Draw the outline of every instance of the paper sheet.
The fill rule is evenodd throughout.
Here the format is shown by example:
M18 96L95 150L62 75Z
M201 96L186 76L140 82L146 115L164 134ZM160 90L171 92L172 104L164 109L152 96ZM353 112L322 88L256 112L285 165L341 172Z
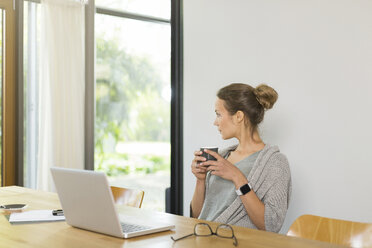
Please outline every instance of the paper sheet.
M27 211L19 213L12 213L9 218L9 222L11 223L15 223L19 224L23 223L44 222L61 221L65 220L65 216L55 216L52 214L52 210L30 210L32 211Z

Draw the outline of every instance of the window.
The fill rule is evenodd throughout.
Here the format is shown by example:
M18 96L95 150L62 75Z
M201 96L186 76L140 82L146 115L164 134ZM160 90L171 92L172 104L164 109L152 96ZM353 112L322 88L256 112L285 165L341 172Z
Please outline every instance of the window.
M170 69L171 42L170 21L156 18L152 19L141 14L160 14L164 10L168 10L170 16L170 1L152 1L151 8L143 3L148 1L97 1L97 5L104 2L110 2L110 8L116 7L125 11L137 11L132 13L116 11L115 15L106 9L98 7L95 19L96 53L96 105L95 128L95 169L107 173L110 183L117 186L142 189L146 192L142 207L165 211L165 190L170 187L170 102L171 98ZM142 10L141 6L148 7Z
M88 33L93 26L92 22L94 18L95 46L95 59L92 52L87 54L86 67L95 60L95 90L94 103L88 103L93 90L87 92L87 108L95 107L95 113L86 110L86 139L91 139L94 132L94 155L93 150L93 142L86 141L86 168L105 171L112 185L144 189L146 193L143 206L162 211L166 209L165 190L176 198L166 207L174 213L182 214L182 131L179 127L182 121L181 88L182 78L181 69L175 72L175 68L181 68L181 61L180 50L173 46L175 41L180 42L180 38L175 30L180 28L180 13L175 24L171 22L171 9L180 11L180 0L95 0L96 6L89 5L86 26ZM23 7L23 90L23 121L24 125L23 136L23 153L18 155L23 158L23 180L26 187L36 188L38 159L39 101L39 73L43 68L39 68L40 46L41 9L39 0L25 0ZM85 41L90 48L92 38ZM177 164L177 170L172 168Z

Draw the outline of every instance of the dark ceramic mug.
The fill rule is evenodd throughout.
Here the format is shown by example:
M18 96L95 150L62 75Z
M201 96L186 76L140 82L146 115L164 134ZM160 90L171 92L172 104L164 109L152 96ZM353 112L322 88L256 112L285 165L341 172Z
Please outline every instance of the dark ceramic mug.
M205 157L207 160L208 162L208 160L217 161L217 159L211 155L205 152L204 151L204 149L210 150L215 152L218 153L218 147L201 147L203 148L199 148L201 149L199 150L203 152L200 156Z

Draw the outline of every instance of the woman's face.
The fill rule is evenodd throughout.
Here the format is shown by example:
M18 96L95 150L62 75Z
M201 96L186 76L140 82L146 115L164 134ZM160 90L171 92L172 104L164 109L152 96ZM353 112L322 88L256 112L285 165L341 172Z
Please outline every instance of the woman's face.
M234 123L233 120L233 116L229 114L224 105L225 101L218 98L216 99L215 106L216 118L214 124L218 129L223 139L229 139L235 137L237 127Z

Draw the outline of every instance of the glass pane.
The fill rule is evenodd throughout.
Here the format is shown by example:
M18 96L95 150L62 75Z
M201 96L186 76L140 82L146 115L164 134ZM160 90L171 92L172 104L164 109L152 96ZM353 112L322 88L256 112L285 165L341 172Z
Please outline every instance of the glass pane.
M3 15L4 17L2 8L1 10L0 8L0 186L2 186L2 173L3 169L2 162L2 95L3 75Z
M38 67L40 36L40 4L28 1L24 1L24 79L24 186L31 188L36 188L36 182L38 143L37 144L38 126L38 88L39 74Z
M116 9L129 12L145 15L157 17L166 19L170 20L171 10L171 0L96 0L95 2L97 7L103 7L112 9Z
M149 208L161 211L165 211L165 189L170 186L170 45L170 25L152 23L96 14L96 111L95 134L95 169L106 172L112 185L123 187L142 189L146 192L142 208Z

